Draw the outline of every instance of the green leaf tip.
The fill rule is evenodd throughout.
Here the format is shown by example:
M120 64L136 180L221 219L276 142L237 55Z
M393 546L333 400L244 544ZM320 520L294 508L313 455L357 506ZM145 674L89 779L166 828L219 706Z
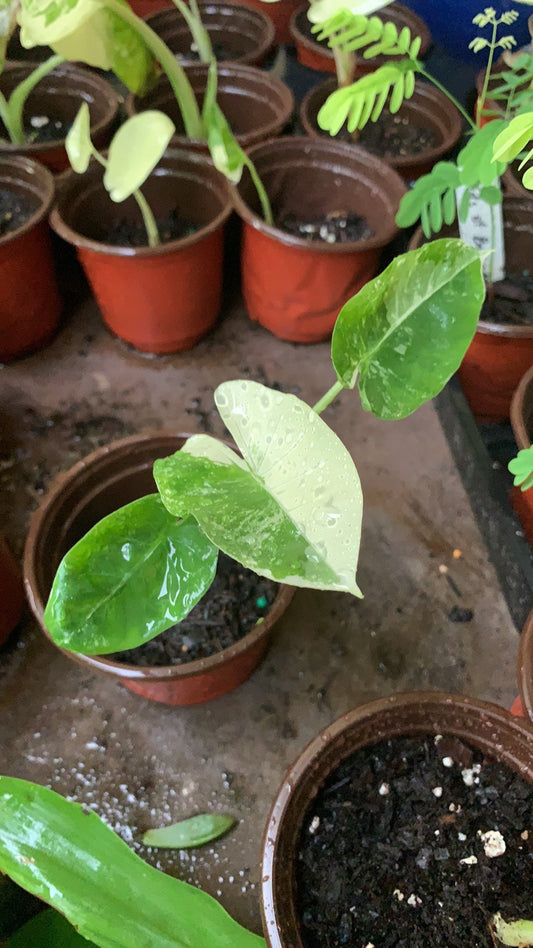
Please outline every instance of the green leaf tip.
M143 843L148 846L158 848L182 849L199 847L220 837L236 825L237 821L233 816L226 814L200 814L163 828L148 830L143 837Z
M520 486L522 491L526 491L533 486L533 445L528 448L520 450L516 456L509 462L508 467L510 473L514 475L514 486Z

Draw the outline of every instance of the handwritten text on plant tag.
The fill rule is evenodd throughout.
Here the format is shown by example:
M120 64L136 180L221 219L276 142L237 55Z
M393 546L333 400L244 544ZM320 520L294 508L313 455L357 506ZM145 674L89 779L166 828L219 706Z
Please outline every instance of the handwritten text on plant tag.
M488 253L483 262L484 277L492 283L505 278L505 255L502 210L502 204L490 205L479 197L479 189L470 189L471 194L468 215L465 221L461 221L459 216L459 230L460 236L465 242L481 251L494 251ZM456 202L459 209L463 195L466 189L462 186L456 189ZM499 187L499 182L495 181L492 186Z

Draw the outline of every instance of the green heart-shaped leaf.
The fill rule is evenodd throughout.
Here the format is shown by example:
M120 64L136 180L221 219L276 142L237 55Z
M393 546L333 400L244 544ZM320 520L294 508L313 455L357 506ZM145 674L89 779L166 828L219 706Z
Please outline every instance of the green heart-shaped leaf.
M479 252L457 239L445 239L434 241L395 259L382 274L368 283L341 310L332 337L332 360L339 379L345 387L353 388L357 381L363 407L380 418L397 419L407 416L439 392L459 366L474 334L485 293Z
M311 408L295 396L274 391L252 381L232 381L220 385L214 395L220 413L243 455L244 461L228 447L205 435L191 437L183 449L171 457L154 462L154 476L167 509L179 517L191 512L209 538L226 553L261 575L294 585L325 589L339 589L361 595L355 580L361 530L362 498L358 475L349 453L334 433Z
M137 647L184 618L210 586L215 574L218 552L192 519L178 521L166 511L158 495L153 494L128 504L98 522L64 557L57 571L44 616L45 624L56 644L69 650L92 654L103 654Z
M120 202L125 200L141 187L162 157L175 131L175 127L168 115L156 110L147 110L131 117L119 128L112 141L109 149L107 166L104 178L104 185L113 201Z

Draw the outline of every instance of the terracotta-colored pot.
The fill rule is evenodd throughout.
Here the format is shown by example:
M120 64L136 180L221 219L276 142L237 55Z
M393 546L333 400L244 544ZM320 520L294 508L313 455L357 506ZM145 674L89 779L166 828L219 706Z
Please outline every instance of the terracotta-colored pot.
M303 65L316 70L336 73L333 50L324 42L319 42L311 31L307 15L309 7L307 3L295 10L290 23L290 29L296 48L298 61ZM418 57L423 58L431 45L431 35L424 21L407 7L400 3L394 3L381 11L377 10L375 15L380 17L385 22L392 22L400 30L406 26L410 29L413 37L419 36L422 41ZM391 57L377 57L367 60L362 56L357 56L356 65L356 78L376 69L386 61L390 61Z
M520 642L517 666L518 681L520 696L520 701L524 715L527 716L533 723L533 610L529 615L520 638Z
M400 120L405 120L413 127L432 128L437 138L437 144L429 147L417 154L395 155L380 154L381 158L401 175L405 181L412 181L429 172L436 162L447 154L458 141L462 128L462 119L457 109L442 92L425 82L417 82L413 96L405 101L397 114ZM321 129L318 124L317 117L320 110L327 99L337 88L336 79L330 78L308 90L301 104L299 116L305 132L313 138L331 138L328 132ZM360 144L364 148L364 142L359 143L355 138L352 144ZM336 140L345 141L345 138L336 137Z
M458 371L458 376L466 398L476 419L481 422L503 422L509 418L511 399L523 375L533 363L533 326L500 324L480 320L473 340ZM507 268L509 273L530 270L533 255L533 202L509 196L504 198L503 207ZM419 227L410 242L410 248L419 246L426 240ZM438 236L457 235L457 228L444 228Z
M51 216L52 227L65 240L74 245L100 307L104 321L115 334L141 351L156 353L178 352L191 348L212 328L217 318L221 303L224 224L231 211L231 196L226 181L204 157L184 151L174 151L166 154L143 187L143 192L156 218L161 219L173 211L198 229L191 235L162 244L156 248L113 246L107 243L109 228L123 219L140 221L140 212L133 198L121 204L112 203L102 184L102 169L95 162L82 177L69 172L63 180L57 204Z
M391 737L439 734L455 736L519 773L522 778L533 782L533 728L495 705L468 698L438 693L419 693L397 695L366 704L338 719L308 745L287 773L271 811L264 836L262 870L262 908L265 934L269 948L304 948L295 902L295 866L299 836L306 813L323 784L345 758L360 748Z
M510 418L515 440L520 451L531 447L533 431L533 364L522 378L512 398L510 410ZM533 489L523 491L517 486L513 486L511 493L511 500L514 508L522 524L525 535L533 547Z
M166 9L174 8L172 0L129 0L129 4L136 15L146 19L151 15Z
M47 218L54 198L54 182L52 174L39 163L21 156L6 157L0 154L0 188L11 192L28 205L30 215L24 224L0 238L0 362L6 362L42 347L50 341L58 326L61 310L61 303L57 287Z
M249 316L280 338L296 342L312 343L329 338L341 306L376 274L381 250L396 234L395 214L405 189L403 182L391 168L362 149L347 144L296 136L277 139L257 146L249 152L271 201L275 218L289 213L301 218L317 218L339 209L365 217L374 234L367 239L338 244L308 241L266 224L260 215L258 198L250 177L246 172L235 191L235 206L244 223L241 261L243 293Z
M88 103L91 117L91 136L96 148L102 148L109 144L118 113L119 97L110 84L93 71L83 67L70 64L62 64L42 79L28 97L24 112L24 117L45 116L53 122L72 123L82 102ZM57 173L69 167L63 136L44 143L35 142L18 145L3 139L0 143L0 154L21 154L38 160ZM33 70L34 64L6 64L0 78L0 91L7 97Z
M0 533L0 647L2 646L21 619L24 603L24 593L21 574L17 563L7 544L4 536Z
M152 472L153 462L180 449L189 435L160 432L133 436L113 443L92 453L58 478L32 518L24 552L24 580L30 606L46 634L43 619L45 606L60 559L94 524L117 508L156 490ZM295 590L282 585L273 605L264 619L236 644L209 657L184 664L165 667L143 667L123 664L101 656L64 653L86 667L113 677L131 690L154 701L172 705L194 704L215 698L238 686L250 675L268 649L273 625L287 607Z
M274 41L274 28L271 21L265 13L228 0L209 0L198 5L202 22L209 36L216 56L219 62L235 62L245 65L261 65ZM196 63L198 58L191 51L192 35L187 24L176 7L153 15L146 20L150 26L160 37L178 58L181 62Z
M294 99L291 91L281 80L252 66L233 64L220 66L218 70L218 91L217 100L234 134L242 147L246 149L261 141L280 134L290 121L294 108ZM187 138L184 131L183 121L173 92L167 79L163 77L153 90L141 98L130 94L126 101L126 109L129 115L148 109L158 109L169 115L176 127L177 133L172 140L173 145L208 153L206 141ZM184 67L201 108L207 83L207 67L202 65Z

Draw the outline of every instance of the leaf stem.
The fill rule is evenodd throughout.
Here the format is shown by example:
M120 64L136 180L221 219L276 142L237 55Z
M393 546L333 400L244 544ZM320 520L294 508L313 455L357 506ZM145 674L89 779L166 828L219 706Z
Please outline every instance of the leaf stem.
M141 212L148 238L149 247L156 247L160 245L160 239L155 217L146 199L140 190L138 189L133 192L133 196L137 203Z
M476 117L476 127L480 128L481 117L482 117L490 79L493 59L496 44L497 30L498 23L495 21L492 28L492 35L489 49L489 53L482 91L478 101Z
M261 205L263 217L267 225L272 226L274 223L272 210L270 202L264 186L254 165L250 158L246 156L245 164L248 169L259 198Z
M196 45L201 62L208 64L215 59L209 34L202 22L198 7L196 3L193 4L194 0L191 0L191 10L183 0L172 0L179 12L185 20L192 34L193 41Z
M38 83L54 69L65 61L64 57L55 54L36 68L15 88L6 104L7 111L3 120L11 140L14 144L21 144L25 142L27 137L24 131L23 120L23 111L28 97Z
M338 380L319 400L313 407L314 412L319 415L323 412L340 393L345 387L342 382Z
M436 79L431 74L427 72L421 64L417 61L417 72L428 80L437 88L445 94L446 96L458 110L469 125L471 129L476 130L476 123L471 118L455 97Z

